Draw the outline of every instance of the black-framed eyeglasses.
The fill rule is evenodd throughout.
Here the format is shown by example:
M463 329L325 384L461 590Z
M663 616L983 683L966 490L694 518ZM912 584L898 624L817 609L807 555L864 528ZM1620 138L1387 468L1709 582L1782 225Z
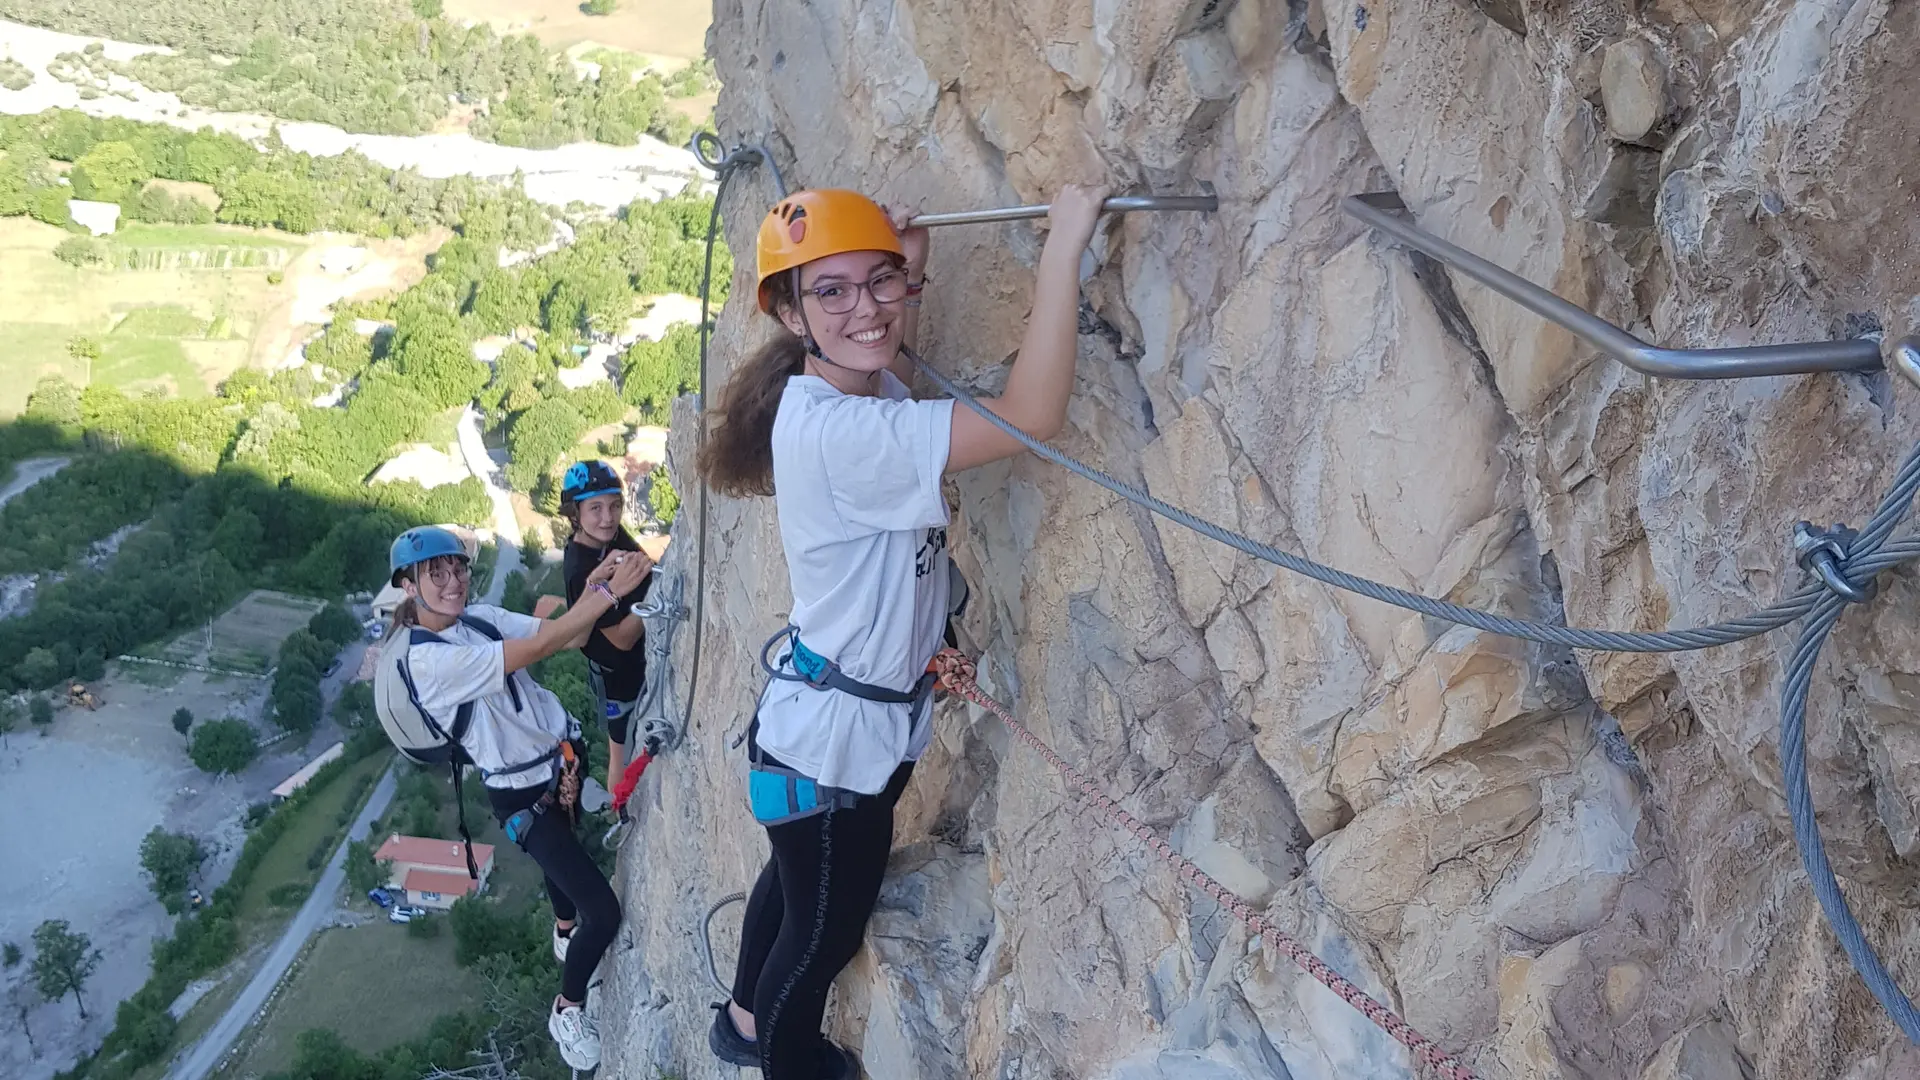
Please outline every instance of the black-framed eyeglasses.
M427 568L428 577L437 585L444 586L456 581L464 583L470 581L471 567L464 561L458 561L448 565L430 564Z
M907 275L903 270L891 269L878 274L866 282L832 282L805 290L815 296L826 314L843 314L853 311L857 305L861 291L867 291L877 304L893 304L905 299L908 293Z

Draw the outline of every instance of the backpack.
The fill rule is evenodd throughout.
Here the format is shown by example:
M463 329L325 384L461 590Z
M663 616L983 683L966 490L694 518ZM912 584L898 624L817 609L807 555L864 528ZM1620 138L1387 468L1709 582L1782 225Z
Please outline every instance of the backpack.
M412 645L432 642L447 643L445 639L424 627L410 626L391 634L380 650L373 681L374 708L389 739L404 757L420 766L447 765L450 769L459 821L459 832L465 847L470 878L479 879L471 848L471 836L465 821L462 781L465 766L474 764L461 743L472 721L473 702L459 704L450 723L430 714L421 703L406 659ZM457 621L493 641L502 641L502 635L491 622L464 613ZM514 677L505 680L517 707L520 703L520 692Z

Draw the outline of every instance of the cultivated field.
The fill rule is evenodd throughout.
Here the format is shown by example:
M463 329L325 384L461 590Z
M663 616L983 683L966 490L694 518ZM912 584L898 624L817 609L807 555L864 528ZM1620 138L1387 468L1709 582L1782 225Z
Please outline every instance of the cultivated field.
M272 664L282 639L303 626L325 605L319 600L265 590L255 590L213 621L210 647L205 623L183 632L167 644L143 650L138 655L235 671L264 674Z
M111 254L106 265L78 269L55 258L52 250L72 233L24 218L0 220L0 319L0 417L19 413L35 381L44 374L60 374L77 384L99 382L133 390L159 389L182 395L205 395L230 373L246 365L276 367L326 316L327 307L341 299L398 291L425 275L425 255L448 235L441 229L406 240L368 241L342 236L303 236L228 226L128 225L104 240ZM330 273L320 266L327 252L340 247L363 247L366 253L354 270ZM83 334L100 343L102 358L92 364L68 356L68 341ZM273 270L284 280L268 283Z
M562 49L587 42L684 62L704 55L705 37L713 9L706 0L624 0L610 16L590 16L583 13L577 0L447 0L443 9L449 19L487 22L498 32L531 33L551 47Z

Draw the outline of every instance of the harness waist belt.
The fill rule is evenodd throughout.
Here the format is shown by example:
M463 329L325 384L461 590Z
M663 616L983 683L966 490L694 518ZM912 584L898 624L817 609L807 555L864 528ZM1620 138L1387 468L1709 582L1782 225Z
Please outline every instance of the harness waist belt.
M807 648L800 640L796 632L791 634L792 651L788 659L805 682L816 687L837 690L866 700L896 704L915 704L924 694L932 676L923 675L913 688L904 692L860 681L848 676L835 664Z

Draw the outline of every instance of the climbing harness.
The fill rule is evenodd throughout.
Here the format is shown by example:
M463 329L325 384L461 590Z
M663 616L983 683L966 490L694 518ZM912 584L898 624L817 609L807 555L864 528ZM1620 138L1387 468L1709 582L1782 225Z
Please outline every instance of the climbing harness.
M891 704L914 704L932 685L932 674L924 674L910 691L900 691L856 680L844 674L836 663L813 652L799 640L797 627L789 624L767 640L760 651L759 660L763 671L772 679L803 683L815 689L840 691L862 699ZM791 641L791 650L776 663L770 663L768 657L772 649L783 640Z
M1410 1026L1406 1021L1335 970L1180 853L1150 827L1124 810L1094 782L1072 766L1016 719L1008 708L979 688L974 662L956 649L944 649L932 660L943 681L964 699L994 714L1015 736L1035 750L1110 823L1133 834L1173 867L1181 880L1213 899L1267 943L1365 1015L1368 1019L1411 1050L1416 1058L1448 1080L1479 1080L1475 1072Z

